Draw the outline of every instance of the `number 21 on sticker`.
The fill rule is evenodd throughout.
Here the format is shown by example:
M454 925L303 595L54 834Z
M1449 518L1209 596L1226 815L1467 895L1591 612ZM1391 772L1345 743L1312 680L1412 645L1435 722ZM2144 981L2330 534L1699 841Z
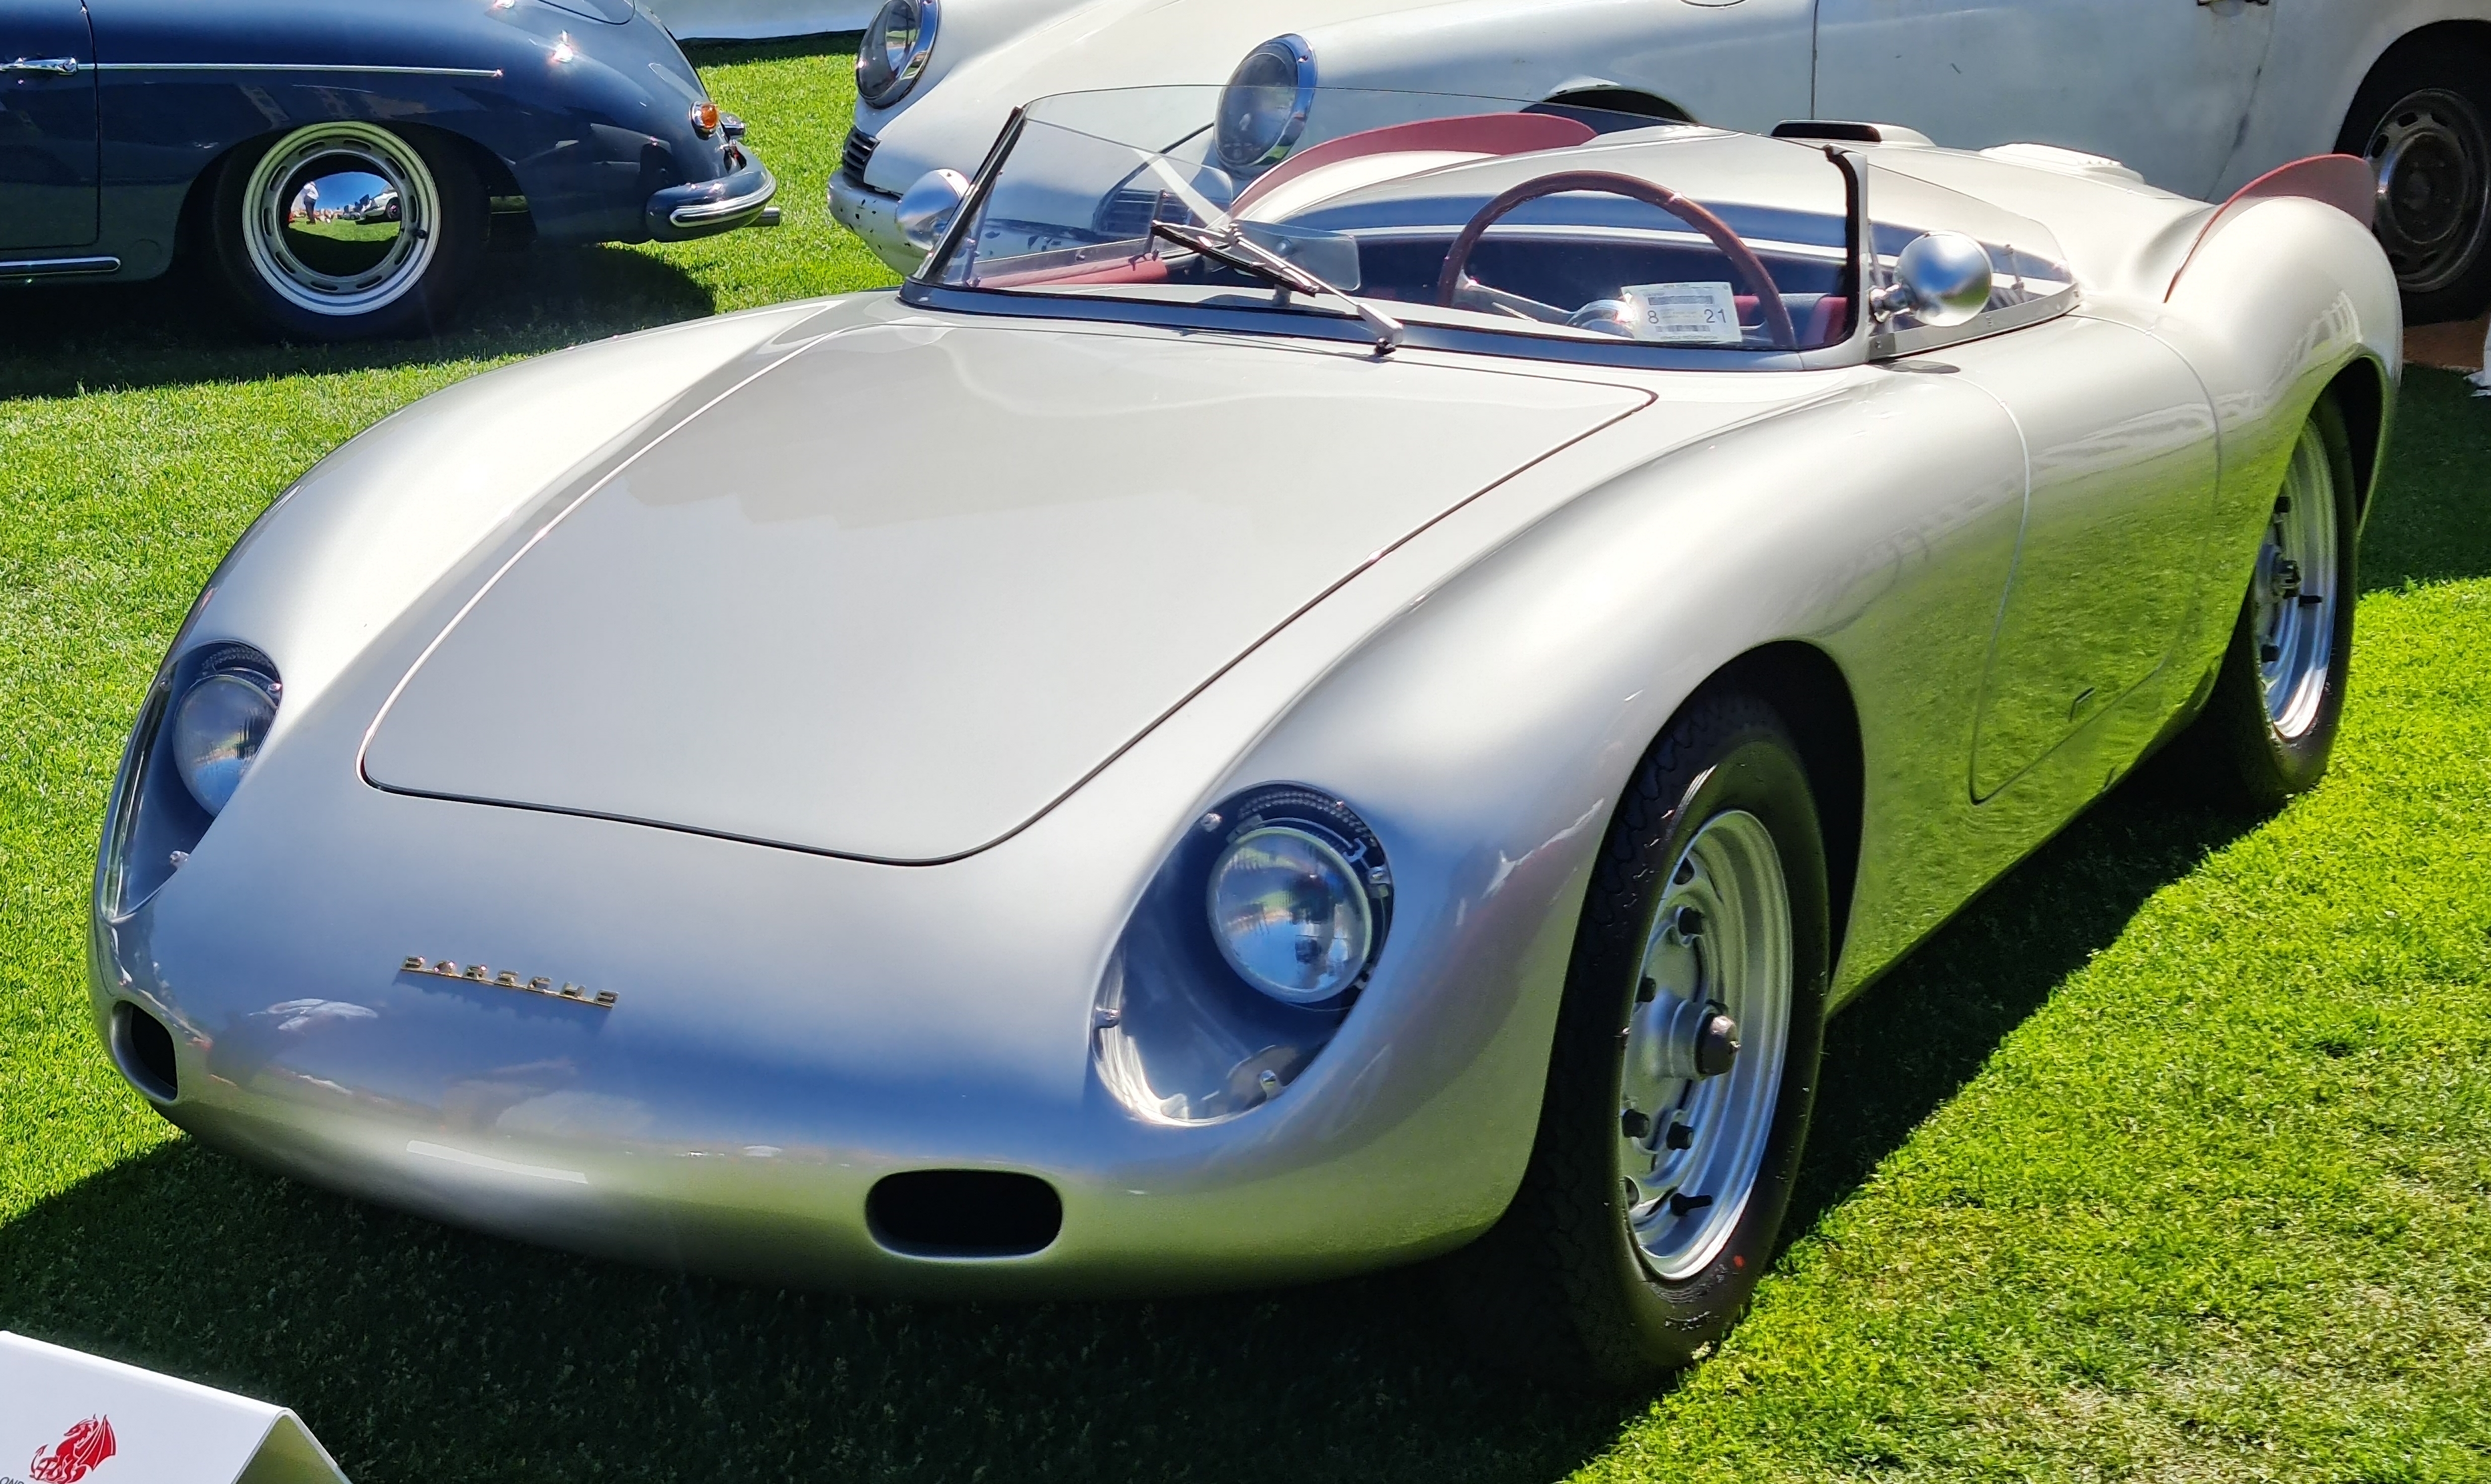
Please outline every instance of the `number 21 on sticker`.
M1629 323L1635 339L1680 344L1739 345L1743 338L1732 286L1725 282L1683 282L1626 286L1620 296L1631 310Z

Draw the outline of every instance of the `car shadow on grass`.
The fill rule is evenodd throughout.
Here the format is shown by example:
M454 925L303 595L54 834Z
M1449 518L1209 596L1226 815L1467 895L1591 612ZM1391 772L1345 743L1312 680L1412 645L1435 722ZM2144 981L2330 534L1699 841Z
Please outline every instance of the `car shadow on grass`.
M2414 369L2403 380L2387 465L2361 542L2359 578L2363 592L2396 589L2405 585L2491 575L2491 490L2480 483L2485 449L2491 447L2491 400L2476 399L2465 378L2443 370Z
M2183 745L2152 760L1898 965L1830 1025L1808 1149L1785 1226L1784 1244L1797 1239L1870 1177L1879 1163L1977 1076L2000 1043L2046 1002L2055 988L2118 938L2149 897L2263 822L2260 815L2217 803L2224 791Z
M200 265L181 264L163 277L137 283L62 286L6 291L12 331L0 344L0 398L73 395L83 392L236 381L534 354L615 334L707 315L717 308L714 292L675 264L650 252L606 246L496 250L487 254L477 283L454 319L438 335L334 345L269 342L243 325Z
M292 1406L357 1480L905 1478L1249 1480L1386 1474L1449 1480L1549 1478L1597 1451L1625 1418L1619 1407L1535 1392L1449 1361L1424 1274L1396 1274L1291 1292L1156 1302L960 1306L865 1300L683 1278L472 1236L322 1193L183 1142L112 1169L12 1223L0 1263L0 1324Z

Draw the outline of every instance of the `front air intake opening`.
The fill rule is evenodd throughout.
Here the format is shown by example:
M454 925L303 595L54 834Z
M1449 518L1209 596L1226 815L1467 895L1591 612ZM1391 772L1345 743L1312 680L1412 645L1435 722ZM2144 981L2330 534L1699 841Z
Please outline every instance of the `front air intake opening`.
M1052 1186L1037 1177L1010 1172L964 1170L929 1170L895 1174L876 1182L866 1198L866 1217L874 1239L890 1250L909 1256L948 1258L992 1258L1024 1256L1043 1250L1054 1241L1062 1227L1062 1202Z
M148 1096L168 1103L178 1097L178 1073L172 1036L166 1028L151 1014L131 1002L117 1002L112 1012L111 1046L116 1062L126 1078Z

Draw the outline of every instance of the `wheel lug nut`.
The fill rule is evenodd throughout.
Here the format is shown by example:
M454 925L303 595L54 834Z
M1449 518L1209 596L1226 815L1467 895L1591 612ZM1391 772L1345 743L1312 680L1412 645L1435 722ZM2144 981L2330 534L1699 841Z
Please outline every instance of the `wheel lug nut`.
M2271 664L2279 660L2282 653L2278 645L2270 642L2260 645L2259 655L2261 662Z
M1691 1147L1694 1131L1692 1126L1683 1122L1675 1122L1667 1129L1664 1136L1664 1143L1667 1148L1673 1149L1685 1149Z
M1740 1047L1737 1023L1727 1014L1715 1013L1709 1016L1699 1030L1694 1049L1695 1069L1699 1078L1711 1078L1727 1072L1735 1062Z
M1622 1134L1628 1139L1642 1139L1650 1132L1651 1124L1649 1117L1640 1111L1630 1108L1623 1111L1621 1118Z
M1677 913L1675 920L1676 930L1682 939L1691 939L1702 935L1704 920L1700 911L1692 907L1682 907Z

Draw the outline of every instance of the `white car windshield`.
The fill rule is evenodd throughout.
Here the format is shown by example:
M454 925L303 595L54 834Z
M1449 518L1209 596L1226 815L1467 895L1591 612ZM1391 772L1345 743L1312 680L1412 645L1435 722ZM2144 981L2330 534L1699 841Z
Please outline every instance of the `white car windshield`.
M1853 179L1821 143L1766 138L1591 109L1444 94L1158 86L1054 96L1028 107L970 192L965 221L919 275L941 287L1106 301L1275 309L1356 318L1390 344L1403 324L1727 352L1808 351L1842 344L1858 327ZM2056 255L2037 226L1998 235L2001 293L2018 299L2066 287L2043 266Z

